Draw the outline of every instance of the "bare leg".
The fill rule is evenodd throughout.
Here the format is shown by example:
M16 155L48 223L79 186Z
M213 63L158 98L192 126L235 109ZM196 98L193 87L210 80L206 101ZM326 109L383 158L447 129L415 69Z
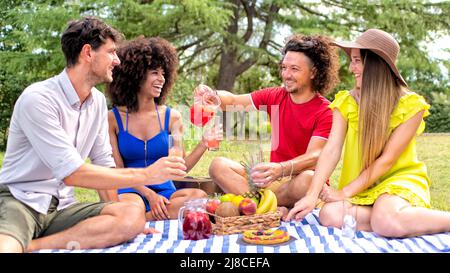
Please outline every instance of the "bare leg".
M97 248L103 248L113 246L124 242L128 240L132 239L144 230L145 222L142 209L135 205L120 202L106 205L101 212L99 216L89 218L68 229L61 232L44 237L32 240L28 247L27 251L33 251L41 249L64 249L72 246L73 247L84 249Z
M448 212L429 209L421 207L414 207L406 200L398 196L386 194L382 194L375 202L373 208L373 212L370 220L374 231L382 236L391 237L403 237L418 236L427 234L431 234L450 231L450 213Z
M21 243L13 237L9 235L4 234L0 234L0 253L19 253L23 252L23 249Z
M145 204L142 199L140 195L133 193L124 193L119 195L120 202L123 202L133 204L141 208L144 213L145 211Z
M216 157L211 163L209 170L210 177L212 178L214 183L220 187L225 193L241 194L249 190L249 188L245 173L244 167L238 163L232 160L222 157Z
M313 175L314 175L314 171L310 170L306 170L299 174L290 181L280 186L275 192L278 202L279 206L285 206L289 208L293 207L294 204L303 197L304 197L311 183Z
M170 200L170 204L166 205L166 207L168 211L170 219L177 219L179 209L183 206L185 201L197 198L203 198L207 197L207 194L203 191L199 189L180 189L182 190L178 190L171 196ZM152 216L151 212L147 212L146 215L146 219L149 221L154 221L153 214Z
M339 201L335 202L326 203L321 209L319 215L319 220L322 226L341 228L343 221L343 215L344 211L343 204L344 201ZM371 206L365 206L353 205L351 209L352 209L352 215L356 215L357 225L357 230L362 231L372 231L372 228L370 224L370 220L371 216L372 208ZM350 203L345 201L345 205L350 208Z

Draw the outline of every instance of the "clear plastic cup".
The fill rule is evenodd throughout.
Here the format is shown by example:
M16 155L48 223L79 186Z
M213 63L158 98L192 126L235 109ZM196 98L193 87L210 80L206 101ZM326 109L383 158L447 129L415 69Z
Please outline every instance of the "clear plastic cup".
M357 206L353 206L349 201L345 200L343 200L343 211L342 228L341 226L343 236L348 238L353 239L356 237L357 227L357 216L356 212L357 210Z
M174 156L183 157L183 153L182 138L171 135L169 135L168 138L168 155L170 156Z

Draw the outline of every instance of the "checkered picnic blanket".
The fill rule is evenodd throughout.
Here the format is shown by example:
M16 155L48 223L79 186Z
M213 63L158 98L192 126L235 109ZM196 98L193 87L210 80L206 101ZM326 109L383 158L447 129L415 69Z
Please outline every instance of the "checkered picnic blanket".
M139 235L132 241L111 248L84 250L41 250L40 253L65 253L69 252L96 253L220 253L312 253L335 252L368 252L372 253L393 252L401 252L405 253L416 252L424 253L433 252L450 252L450 232L403 239L393 239L381 237L372 232L357 232L355 240L343 237L340 229L321 226L318 221L318 210L315 210L300 222L283 222L280 228L288 231L292 238L288 243L276 246L263 246L249 245L242 242L240 234L236 234L224 236L213 236L208 239L195 241L183 240L183 236L178 224L177 220L156 221L147 223L147 227L155 227L161 234Z

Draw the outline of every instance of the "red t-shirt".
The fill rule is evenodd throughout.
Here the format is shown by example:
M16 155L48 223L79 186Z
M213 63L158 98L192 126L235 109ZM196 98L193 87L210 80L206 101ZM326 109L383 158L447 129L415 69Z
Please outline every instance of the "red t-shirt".
M272 141L271 158L271 162L280 162L289 160L305 153L312 136L328 139L332 124L332 111L327 107L330 103L328 100L319 94L309 101L305 103L299 104L294 103L289 94L284 87L274 87L252 92L251 96L254 106L261 111L267 111L271 121L272 130L271 135ZM277 117L277 107L278 109L278 118Z

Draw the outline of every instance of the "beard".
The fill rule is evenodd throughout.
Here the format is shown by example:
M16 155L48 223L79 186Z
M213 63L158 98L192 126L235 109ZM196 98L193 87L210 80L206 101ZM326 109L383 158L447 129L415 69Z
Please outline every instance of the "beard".
M113 81L112 74L108 69L107 71L102 73L101 71L93 69L89 76L89 82L94 86L105 83L110 83Z
M286 82L283 82L285 88L288 93L293 93L291 94L298 93L300 88L299 87L296 83L292 83L292 81L290 85L286 84Z

